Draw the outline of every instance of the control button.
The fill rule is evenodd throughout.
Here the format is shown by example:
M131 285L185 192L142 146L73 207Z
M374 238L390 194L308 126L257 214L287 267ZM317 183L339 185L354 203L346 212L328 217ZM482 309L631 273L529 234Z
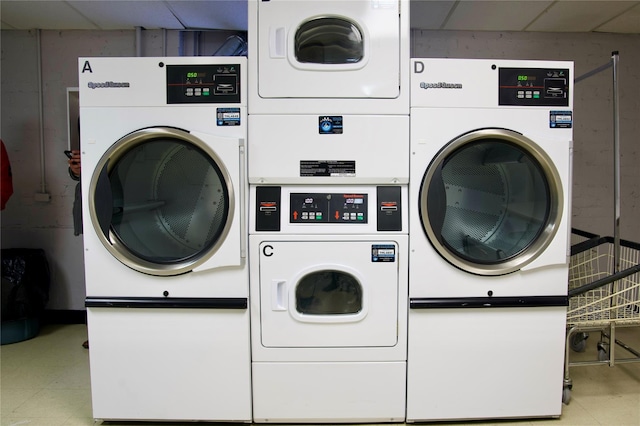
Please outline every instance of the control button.
M520 98L524 98L524 91L519 90L517 93L517 97Z
M302 212L301 217L304 220L308 219L308 212Z
M348 222L349 218L349 214L348 212L344 212L343 215L343 220L347 220Z
M533 98L535 99L539 99L540 97L540 91L534 91L533 94Z
M316 220L322 220L322 212L316 212L315 215Z
M356 220L357 216L356 213L350 213L350 220Z
M210 89L208 88L203 88L202 91L203 96L209 96L210 94Z
M195 96L201 96L202 92L202 89L200 88L196 88L195 91Z
M531 91L527 91L525 94L525 96L527 99L531 99L532 97L532 93Z
M364 213L357 213L357 220L359 221L363 221L364 219Z
M186 96L193 96L193 88L187 88L186 91Z

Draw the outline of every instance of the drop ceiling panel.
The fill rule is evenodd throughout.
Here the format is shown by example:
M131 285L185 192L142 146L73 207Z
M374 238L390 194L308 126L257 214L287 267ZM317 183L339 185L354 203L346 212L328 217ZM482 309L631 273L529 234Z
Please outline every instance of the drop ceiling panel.
M629 8L632 2L626 1L558 1L526 29L532 31L576 32L589 32L599 27L606 22L617 16Z
M60 1L12 1L0 0L1 12L0 17L2 21L2 29L11 29L24 30L41 28L59 30L70 29L94 30L98 28L89 20L66 2Z
M217 0L215 1L170 1L166 2L167 5L187 28L199 28L227 30L247 30L247 2L235 0Z
M640 34L640 3L636 3L636 5L625 11L625 13L605 23L596 29L596 31L619 33L631 33Z
M132 29L139 26L148 29L156 29L160 28L173 29L182 29L183 27L179 20L174 16L164 2L158 1L69 1L68 3L83 15L90 17L95 23L99 29L107 30L126 29ZM55 2L58 3L66 3L68 2Z
M457 3L457 6L443 29L450 30L468 30L491 31L521 31L550 5L552 1L462 1Z
M410 24L411 28L414 28L430 30L439 30L446 21L447 16L456 3L455 1L412 1L410 5Z

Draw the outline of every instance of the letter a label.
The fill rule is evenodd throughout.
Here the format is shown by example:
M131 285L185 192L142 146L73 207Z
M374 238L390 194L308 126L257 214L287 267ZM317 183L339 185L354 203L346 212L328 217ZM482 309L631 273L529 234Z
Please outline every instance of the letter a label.
M87 72L87 71L91 73L93 72L90 65L89 61L85 61L81 72L83 73Z

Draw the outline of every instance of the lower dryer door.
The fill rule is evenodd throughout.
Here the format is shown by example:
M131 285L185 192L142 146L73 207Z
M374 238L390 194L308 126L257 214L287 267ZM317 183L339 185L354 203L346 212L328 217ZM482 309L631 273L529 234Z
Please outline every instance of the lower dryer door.
M398 285L399 281L398 254L398 243L391 241L306 241L264 242L260 245L260 273L261 343L266 347L394 347L398 340Z
M239 220L241 195L233 190L241 189L239 167L240 162L239 141L205 134L195 134L169 127L156 127L138 130L123 137L112 145L101 158L94 171L88 191L88 204L92 225L101 243L117 259L133 269L146 274L165 276L181 274L203 266L208 268L241 264L241 244Z

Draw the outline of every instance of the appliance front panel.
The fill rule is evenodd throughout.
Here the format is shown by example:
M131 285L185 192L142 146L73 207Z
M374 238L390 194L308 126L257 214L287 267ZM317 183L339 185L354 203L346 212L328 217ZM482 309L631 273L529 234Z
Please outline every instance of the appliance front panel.
M264 241L259 246L260 266L260 329L262 346L278 348L367 347L394 347L398 341L399 245L393 241L352 241L342 239L335 241Z
M498 296L566 295L567 268L570 243L570 195L572 144L572 129L550 127L550 109L528 108L524 110L509 109L498 111L490 109L437 108L414 108L412 112L411 141L411 178L410 193L411 263L415 265L430 264L429 274L421 267L411 269L411 297L486 297L489 291ZM454 264L450 256L456 249L442 237L428 236L424 226L423 213L435 206L443 212L466 204L466 209L459 209L470 218L468 210L477 211L480 218L487 218L479 210L481 206L509 206L512 201L516 225L525 210L515 208L518 197L525 196L527 192L512 193L508 201L498 192L471 190L458 184L440 185L440 201L437 200L435 188L431 200L423 196L423 183L431 166L441 153L445 153L450 143L478 131L493 131L485 129L494 129L498 133L506 129L512 129L536 145L520 144L516 151L523 153L539 149L547 160L536 160L540 165L530 170L539 176L547 176L549 170L556 169L556 177L547 181L548 185L541 194L558 194L557 217L542 230L538 224L538 239L544 240L545 231L552 237L537 249L530 252L531 258L510 271L497 261L492 265L478 263L471 266L471 262ZM515 162L507 164L507 155L495 175L488 175L497 182L521 185L533 177L530 173L510 178L513 182L504 180L511 167L529 167L527 163ZM453 242L458 234L462 242L470 232L460 229L459 233L447 234ZM471 168L462 165L455 176L470 176ZM532 195L539 191L539 185L530 181L528 194ZM497 167L495 160L480 163L480 169ZM479 176L469 180L475 186L487 184ZM444 219L439 225L433 224L432 228L443 229ZM495 210L504 216L508 210ZM497 229L507 223L498 221ZM480 271L480 266L494 270ZM440 255L435 247L443 251L446 255ZM492 197L494 202L481 203ZM463 124L458 121L461 116L465 117ZM516 145L507 144L509 151ZM452 200L447 208L447 196ZM467 250L478 247L467 245ZM534 204L525 204L530 210ZM447 162L446 167L455 165ZM525 248L519 253L527 253Z
M537 61L474 59L412 58L411 63L411 107L456 108L498 108L505 109L529 107L536 108L552 107L559 110L573 110L574 64L570 61Z
M249 310L172 309L88 308L87 312L91 368L91 384L93 415L96 419L135 420L251 421L251 390L249 318Z
M250 233L260 233L298 235L325 235L329 234L346 235L360 235L381 233L408 234L408 185L353 186L329 185L316 186L302 185L274 186L250 186L250 196L249 227Z
M409 169L409 116L357 115L336 115L328 111L322 114L306 115L249 115L249 182L264 184L276 183L315 184L387 184L408 183Z
M485 129L468 133L449 143L432 161L422 179L419 204L422 227L435 249L449 262L461 269L480 275L502 275L520 269L546 248L554 237L563 214L562 208L564 195L558 173L550 158L532 141L515 132L502 129Z
M408 355L407 420L412 422L481 419L543 417L560 416L562 408L562 388L566 317L566 307L530 308L427 309L409 311L409 351Z
M225 105L232 106L247 105L246 69L247 57L208 57L84 57L78 59L80 107L120 107L125 106L154 107L172 105L178 105L183 108L192 108L200 106Z
M141 272L156 275L176 275L193 270L206 263L225 243L236 244L236 258L219 259L225 266L231 264L240 265L241 257L238 234L230 234L239 203L235 199L243 196L238 184L234 189L233 182L239 183L240 140L218 138L211 135L190 133L171 128L157 127L133 132L116 142L104 155L98 163L91 178L87 199L92 224L102 243L116 258L128 266ZM231 159L233 177L221 158ZM212 149L213 145L221 152L221 156ZM234 233L239 232L239 226L235 226Z
M88 296L149 297L161 297L166 290L172 297L190 297L194 296L211 297L244 297L248 296L246 249L247 230L244 223L247 189L240 170L244 167L244 142L246 138L246 122L243 118L240 126L217 126L215 120L216 108L196 106L185 115L182 107L166 106L162 108L105 108L89 107L81 108L82 165L84 171L82 175L85 266ZM119 240L108 240L100 226L94 227L89 194L94 172L105 167L106 163L99 165L116 141L143 128L157 128L157 122L172 123L175 128L191 129L191 135L207 146L202 151L214 153L222 170L226 170L234 195L229 207L233 214L228 214L230 226L225 236L220 234L221 243L215 251L203 252L200 265L193 264L193 271L215 271L217 278L212 286L212 276L195 273L158 277L166 266L159 264L147 265L150 269L145 272L133 269L136 259L126 259L127 247L122 245L106 248L105 243ZM160 174L150 174L149 181L160 179ZM155 191L158 186L147 182ZM129 283L135 275L135 286ZM132 173L141 173L135 168L131 168ZM133 261L130 267L123 260ZM171 188L168 181L166 188Z
M330 423L376 423L401 422L405 421L406 391L406 362L379 362L254 362L252 367L254 422L261 423L313 423L317 424ZM278 390L274 392L274 383L278 383Z
M250 29L257 32L258 42L255 52L258 56L258 90L261 98L398 98L400 91L400 0L295 2L283 0L273 0L268 2L258 1L251 5L250 13L257 13L257 28Z

